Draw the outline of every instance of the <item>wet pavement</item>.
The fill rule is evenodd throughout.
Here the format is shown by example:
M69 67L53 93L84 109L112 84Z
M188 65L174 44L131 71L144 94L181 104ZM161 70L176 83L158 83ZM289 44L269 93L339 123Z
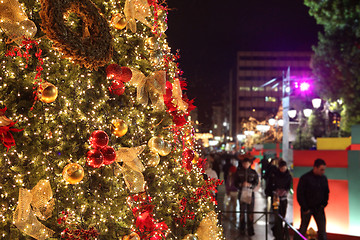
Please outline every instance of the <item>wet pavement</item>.
M273 225L273 216L268 215L268 219L266 219L266 213L254 213L254 228L255 236L248 236L245 230L245 234L240 232L239 225L239 214L240 216L239 202L237 202L236 216L236 220L234 220L231 213L225 212L224 195L225 197L225 184L218 187L218 208L220 212L219 218L223 227L224 233L226 240L266 240L271 240L275 239L272 233L271 228ZM261 188L255 192L255 205L254 212L266 212L266 209L270 209L270 199L268 199L268 204L262 189ZM292 194L288 198L288 206L287 211L286 220L291 223L292 221ZM269 220L267 225L265 220Z

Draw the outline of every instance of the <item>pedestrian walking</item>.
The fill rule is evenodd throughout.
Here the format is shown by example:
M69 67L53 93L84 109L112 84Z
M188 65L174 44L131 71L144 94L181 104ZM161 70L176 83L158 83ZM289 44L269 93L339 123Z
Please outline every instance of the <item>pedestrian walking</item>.
M251 164L251 160L249 158L245 158L241 163L238 168L236 174L236 183L239 190L240 210L240 229L241 233L245 233L245 212L247 217L246 222L248 234L249 236L253 236L255 234L253 225L254 219L254 213L253 215L255 201L254 190L259 183L259 179L258 175L256 171L250 168Z
M232 165L229 169L229 173L227 174L228 178L226 182L226 196L225 196L228 200L226 206L226 211L230 214L227 216L231 216L233 221L235 222L237 221L236 216L236 211L238 195L238 189L236 185L236 173L237 169L236 167Z
M326 229L326 218L324 210L328 203L329 195L329 190L328 181L325 175L326 164L323 159L316 159L312 170L301 176L298 184L297 191L297 200L301 208L301 219L300 230L299 230L302 235L305 235L310 221L311 216L313 216L317 225L318 229L318 240L327 240ZM300 240L300 237L297 236L293 239Z
M288 202L287 196L292 184L292 177L287 167L286 162L281 159L278 164L279 165L275 172L273 180L273 189L274 187L273 196L274 202L275 206L274 206L273 210L275 214L274 219L274 225L272 229L275 239L276 240L285 240L285 229L283 223L281 219L278 215L279 213L284 219L286 215L287 206Z
M292 177L289 171L286 163L284 160L280 160L278 165L279 165L277 170L275 171L274 180L273 178L274 184L273 183L274 191L273 193L275 196L279 201L279 206L278 210L280 215L285 219L286 213L288 200L287 199L288 194L291 187L292 181Z
M231 166L233 166L233 163L232 165L231 161L230 157L226 157L228 158L225 158L225 163L223 167L223 170L225 183L227 182L229 173L230 172L229 170Z
M273 193L275 189L274 186L274 182L275 174L278 169L278 159L276 158L273 159L272 158L265 172L264 177L266 183L265 190L266 200L269 196L271 199L271 209L273 208L274 198L272 197L274 197Z

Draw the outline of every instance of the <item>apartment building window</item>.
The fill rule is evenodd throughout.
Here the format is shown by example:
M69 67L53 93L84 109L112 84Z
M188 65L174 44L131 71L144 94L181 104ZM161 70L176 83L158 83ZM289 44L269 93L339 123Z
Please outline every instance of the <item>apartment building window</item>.
M277 99L275 97L267 96L265 98L265 102L277 102Z
M239 87L239 90L242 91L249 91L252 89L249 87L241 87L243 86Z
M256 91L254 92L259 91L264 91L264 87L257 87L253 86L252 89L252 91Z

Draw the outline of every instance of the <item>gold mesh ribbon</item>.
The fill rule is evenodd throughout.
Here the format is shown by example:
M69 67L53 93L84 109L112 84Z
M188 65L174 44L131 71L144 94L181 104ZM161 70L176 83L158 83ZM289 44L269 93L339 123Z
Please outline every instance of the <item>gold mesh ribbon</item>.
M132 68L132 78L130 84L135 86L137 89L137 101L142 104L147 105L150 98L152 105L161 110L165 107L164 103L163 96L166 92L165 86L166 82L166 71L157 71L153 73L147 77L140 71Z
M28 19L25 13L22 9L20 3L16 0L2 0L0 3L0 27L5 31L7 35L13 39L19 44L22 42L22 36L31 37L35 36L37 29L35 23Z
M172 93L172 97L174 100L174 104L178 106L178 108L184 112L187 112L188 106L188 104L182 100L182 90L180 84L180 80L176 78L174 81L173 85L172 83L173 88Z
M13 122L13 121L9 119L5 116L3 115L1 116L0 114L0 127L4 126L8 126L9 124Z
M126 184L131 193L138 193L144 191L145 182L144 177L142 173L145 169L138 156L143 152L146 147L146 145L130 148L120 148L116 153L116 161L125 163L120 169L123 175Z
M145 191L145 182L143 174L140 172L135 171L126 165L122 167L121 166L121 170L125 181L126 186L127 186L131 193L139 193Z
M40 240L44 240L51 237L55 232L48 228L38 221L38 219L45 220L51 217L53 209L55 204L52 191L49 180L40 180L35 187L31 190L26 189L22 188L19 189L19 196L18 205L15 210L13 217L13 220L16 227L26 234L36 239Z
M127 22L128 20L128 25L131 31L134 33L136 32L136 19L143 23L145 25L151 28L151 24L145 19L148 17L152 17L151 10L149 4L147 0L126 0L124 8L124 12Z
M199 240L216 240L220 238L220 233L219 229L217 225L218 220L217 218L217 214L213 211L211 211L203 218L197 230L196 235L197 235Z

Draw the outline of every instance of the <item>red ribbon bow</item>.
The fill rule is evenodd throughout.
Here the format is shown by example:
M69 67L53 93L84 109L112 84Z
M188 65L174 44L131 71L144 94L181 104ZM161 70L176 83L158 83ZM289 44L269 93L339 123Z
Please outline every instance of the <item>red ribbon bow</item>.
M7 149L7 152L12 146L16 146L15 141L11 133L12 132L19 132L24 130L25 129L21 129L11 128L18 122L13 122L9 124L10 125L0 127L0 139L1 141Z
M16 146L15 141L11 133L12 132L19 132L24 130L25 129L21 129L11 128L18 122L14 122L12 121L9 125L0 127L0 140L7 149L7 152L12 146ZM4 115L7 109L7 107L3 107L5 108L0 109L0 116Z

